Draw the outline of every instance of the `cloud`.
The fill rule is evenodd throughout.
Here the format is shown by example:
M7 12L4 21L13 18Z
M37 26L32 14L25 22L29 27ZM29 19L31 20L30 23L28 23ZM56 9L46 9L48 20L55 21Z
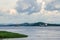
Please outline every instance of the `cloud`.
M56 10L60 11L60 0L56 0L52 1L46 4L46 5L45 9L49 11L53 11Z
M17 0L2 0L0 1L0 16L8 16L8 15L13 15L14 16L15 14L17 14L16 11L14 8L16 4ZM13 14L14 14L14 15Z
M39 14L41 15L40 18L41 16L40 20L42 18L43 21L49 23L60 23L60 12L58 10L52 11L45 10L41 12L43 13Z
M38 4L36 0L18 0L16 9L18 13L30 13L28 14L33 13L40 12L41 4Z
M14 6L17 9L11 8L10 6L13 6L10 3L9 8L7 8L8 6L7 7L5 7L7 5L3 6L2 8L0 7L0 23L4 24L5 23L5 24L15 23L18 24L18 23L26 23L26 22L32 23L32 22L47 22L47 23L60 23L60 12L59 11L60 9L59 8L60 8L59 4L60 5L60 3L59 3L60 1L57 0L18 0L16 6ZM30 14L29 16L28 14ZM17 12L19 12L17 13ZM27 14L27 13L29 13ZM15 2L14 2L15 3ZM15 5L15 4L14 5ZM20 14L19 13L20 13ZM31 14L32 13L32 14Z
M0 9L0 16L7 16L12 15L13 16L17 15L17 13L15 9Z
M16 3L17 0L0 0L0 8L3 8L10 9L15 7Z

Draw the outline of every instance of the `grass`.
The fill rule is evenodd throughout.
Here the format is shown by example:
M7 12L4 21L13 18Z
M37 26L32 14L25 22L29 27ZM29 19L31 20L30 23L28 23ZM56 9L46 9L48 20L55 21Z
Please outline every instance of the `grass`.
M0 38L21 38L28 37L28 35L16 33L4 31L0 31Z

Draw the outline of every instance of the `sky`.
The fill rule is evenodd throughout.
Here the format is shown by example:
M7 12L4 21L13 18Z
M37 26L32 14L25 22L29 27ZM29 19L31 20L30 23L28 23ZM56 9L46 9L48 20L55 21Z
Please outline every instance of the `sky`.
M54 23L58 24L59 23L60 25L60 0L0 0L0 24L13 24L26 23L28 22L29 23L41 22L50 23Z

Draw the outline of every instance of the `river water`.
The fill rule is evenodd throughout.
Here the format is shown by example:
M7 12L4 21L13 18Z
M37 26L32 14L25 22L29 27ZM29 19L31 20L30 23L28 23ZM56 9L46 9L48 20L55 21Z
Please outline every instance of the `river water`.
M4 39L2 40L60 40L60 27L37 27L39 26L34 27L26 26L28 27L21 26L19 27L0 27L0 31L8 31L18 33L25 34L29 36L26 38L16 38Z

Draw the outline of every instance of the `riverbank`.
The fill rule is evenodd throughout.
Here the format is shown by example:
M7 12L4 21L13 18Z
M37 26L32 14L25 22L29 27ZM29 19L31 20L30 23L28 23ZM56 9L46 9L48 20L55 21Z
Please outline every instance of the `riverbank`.
M0 31L0 38L21 38L28 37L28 35L16 33L5 31Z

